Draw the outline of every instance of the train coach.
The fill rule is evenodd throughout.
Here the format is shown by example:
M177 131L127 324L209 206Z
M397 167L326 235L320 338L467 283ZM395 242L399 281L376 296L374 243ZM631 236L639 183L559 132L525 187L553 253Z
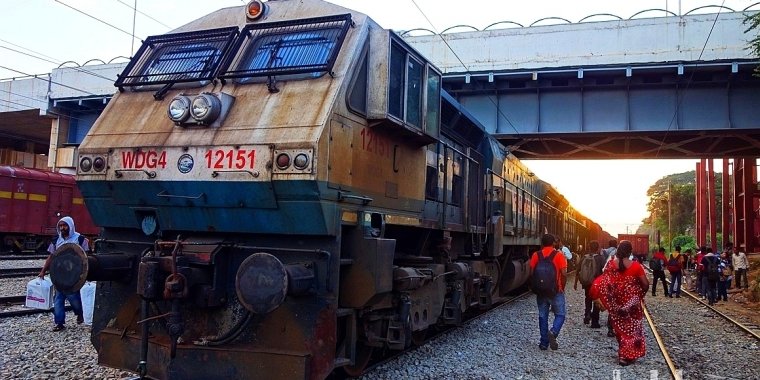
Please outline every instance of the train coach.
M98 228L94 225L84 205L83 199L76 185L74 176L29 168L12 166L0 166L0 240L3 252L15 252L32 251L40 253L46 252L51 238L57 234L56 227L58 220L63 216L73 216L78 232L93 236L99 232Z
M73 245L57 251L53 268L75 268L52 275L63 290L77 290L85 279L107 281L98 286L91 339L102 365L132 370L156 379L256 378L323 379L336 370L352 375L360 374L374 354L418 345L432 329L460 324L465 313L487 309L527 282L529 254L538 248L542 233L556 233L573 242L588 235L591 221L578 217L564 199L505 150L459 103L441 88L441 72L391 31L382 28L365 15L321 0L280 0L221 9L165 35L148 37L115 83L119 90L79 146L78 182L93 219L103 231L90 257Z

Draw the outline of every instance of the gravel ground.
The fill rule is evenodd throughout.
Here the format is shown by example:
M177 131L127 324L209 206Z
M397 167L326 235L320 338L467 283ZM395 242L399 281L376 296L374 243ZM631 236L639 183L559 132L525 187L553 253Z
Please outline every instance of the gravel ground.
M45 260L37 259L33 260L0 260L0 269L23 268L39 267L41 269L44 264Z
M658 297L648 297L647 305L657 328L677 368L681 369L684 379L760 379L757 369L758 357L760 350L757 340L690 297L683 295L679 298L664 298L661 292ZM719 301L718 308L723 303Z
M535 296L531 295L516 302L496 310L489 314L396 359L379 367L362 377L366 380L387 379L616 379L656 379L655 370L662 379L669 378L669 371L652 335L645 323L647 338L647 354L633 365L621 368L617 362L617 343L615 339L606 336L606 312L600 317L602 329L592 329L583 324L583 291L579 291L569 290L566 296L568 310L565 323L558 339L559 351L541 351L538 347L539 337Z
M108 368L97 364L97 354L90 341L90 326L76 324L73 312L67 312L66 329L59 332L52 332L53 322L52 312L23 317L0 319L0 380L16 379L55 380L62 379L120 379L134 375L127 372ZM33 277L28 278L0 279L0 296L13 296L26 294L26 285ZM15 267L15 261L0 262L0 268ZM20 266L30 266L37 265L28 263ZM0 307L3 311L11 308ZM12 309L21 308L17 306Z
M632 366L622 367L617 364L617 344L615 339L606 336L606 312L601 319L602 329L591 329L583 324L583 292L570 290L567 294L568 315L559 338L559 350L539 351L538 346L537 310L534 296L529 296L492 312L417 349L403 355L363 376L365 380L387 379L644 379L669 378L669 372L647 325L647 355ZM646 298L647 305L678 368L683 370L684 379L760 379L756 371L757 356L760 352L757 342L689 298L666 298L661 296ZM90 342L90 326L74 324L73 313L67 314L67 330L52 333L52 313L0 320L0 379L121 379L135 374L97 365L97 354ZM0 295L24 295L26 283L32 278L20 279L0 279Z

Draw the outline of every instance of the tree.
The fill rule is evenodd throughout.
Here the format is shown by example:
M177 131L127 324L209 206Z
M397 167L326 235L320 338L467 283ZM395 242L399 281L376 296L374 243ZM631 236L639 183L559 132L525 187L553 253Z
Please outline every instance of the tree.
M760 12L756 12L752 14L747 16L744 21L744 25L749 25L745 32L746 33L750 33L755 31L754 36L749 42L749 46L748 47L754 56L760 57ZM755 68L755 75L760 75L760 67Z
M653 244L671 248L671 240L674 246L681 235L691 235L695 229L695 182L696 175L695 171L673 174L662 178L649 187L647 193L649 200L647 207L650 215L642 220L642 224L636 233L649 234ZM722 207L720 207L722 192L722 181L716 176L715 185L716 213L716 220L721 220ZM685 241L682 245L690 246Z

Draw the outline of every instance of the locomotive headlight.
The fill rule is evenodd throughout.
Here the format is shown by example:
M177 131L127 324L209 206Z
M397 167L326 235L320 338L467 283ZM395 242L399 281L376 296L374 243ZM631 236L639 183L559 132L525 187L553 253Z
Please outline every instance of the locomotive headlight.
M300 153L294 158L293 163L294 167L300 170L307 168L309 163L309 159L307 155L303 153Z
M204 93L197 96L192 100L190 111L191 116L200 123L211 124L219 115L221 107L221 103L219 99L211 94Z
M80 164L79 166L81 171L84 172L89 172L92 168L93 164L91 159L89 157L85 157L80 160Z
M93 169L97 172L100 172L104 170L106 166L105 159L102 157L96 157L93 161L92 165Z
M290 160L290 156L286 153L281 153L277 156L276 160L276 164L279 170L284 170L291 166L289 165L291 164Z
M190 100L185 96L180 95L174 98L169 105L168 110L168 115L171 120L176 123L182 123L187 120L190 113Z

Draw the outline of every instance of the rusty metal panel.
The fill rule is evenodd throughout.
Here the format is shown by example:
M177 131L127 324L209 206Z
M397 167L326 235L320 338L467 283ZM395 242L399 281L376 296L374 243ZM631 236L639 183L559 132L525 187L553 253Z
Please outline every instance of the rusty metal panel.
M328 150L328 186L336 188L350 187L352 184L352 165L353 161L352 144L352 126L332 120L330 126L330 130Z
M391 291L393 287L393 259L395 247L395 240L389 239L362 239L351 254L353 262L345 271L340 283L340 307L362 308L376 295Z

